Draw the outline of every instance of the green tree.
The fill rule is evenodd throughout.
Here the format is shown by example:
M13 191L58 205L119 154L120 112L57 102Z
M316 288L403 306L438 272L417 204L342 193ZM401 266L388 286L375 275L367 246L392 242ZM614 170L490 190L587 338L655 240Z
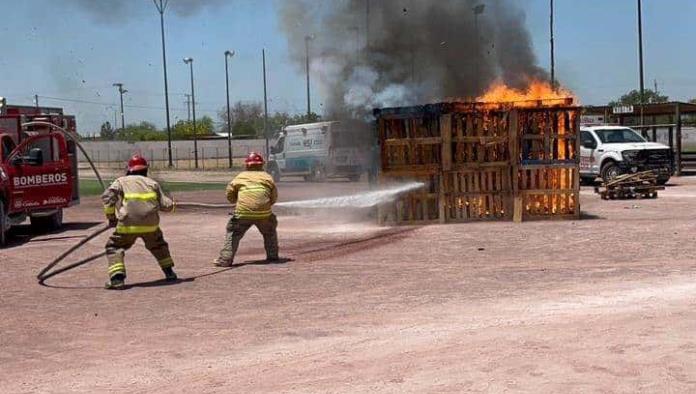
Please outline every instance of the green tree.
M263 104L260 102L235 102L230 109L230 116L232 123L232 128L233 138L264 138L264 117ZM267 123L268 137L272 138L278 134L285 126L299 124L316 122L321 119L319 115L315 113L309 115L303 114L290 115L286 112L277 112L269 114ZM224 107L218 111L218 116L221 132L227 133L227 115L226 108Z
M640 105L640 91L635 89L623 95L617 100L613 101L609 103L610 106L627 105ZM662 95L655 91L650 89L645 89L644 91L645 103L661 103L669 101L669 97L665 95Z
M163 132L158 130L154 124L146 121L142 121L139 123L126 125L125 129L123 129L116 131L116 139L119 140L132 142L139 141L158 141L166 139L166 134Z
M112 140L116 137L116 132L112 127L109 121L102 123L100 130L100 138L104 140Z
M320 115L316 114L318 113L311 112L310 114L302 113L304 114L297 114L292 117L289 124L299 124L319 122L322 120Z
M194 135L193 122L186 120L180 120L172 127L172 135L174 139L193 139ZM214 122L212 118L206 115L196 121L196 133L197 137L202 137L212 135L214 131Z
M230 111L230 116L232 124L232 130L233 138L253 138L263 136L263 105L259 102L245 102L238 101L231 106ZM218 113L218 117L220 121L222 133L228 131L227 120L227 115L226 108L222 108Z

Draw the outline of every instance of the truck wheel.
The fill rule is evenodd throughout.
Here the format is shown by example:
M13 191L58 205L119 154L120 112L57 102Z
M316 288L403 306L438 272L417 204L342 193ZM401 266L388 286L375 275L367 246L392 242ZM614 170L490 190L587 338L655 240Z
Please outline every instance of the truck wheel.
M670 177L660 177L658 178L657 179L657 184L661 186L665 185L669 181Z
M322 182L324 181L326 177L324 167L321 165L316 165L312 170L311 177L312 181L317 182Z
M603 166L601 170L601 177L604 182L609 182L613 180L617 177L622 174L622 172L618 165L614 162L610 161Z
M281 177L280 172L276 166L272 166L269 171L274 181L275 182L279 182Z
M5 210L4 205L2 201L0 201L0 247L2 247L6 245L7 239L7 227L8 219L5 213Z
M35 229L42 232L53 231L61 228L63 223L63 210L61 209L55 213L49 216L35 217L30 217L31 224Z

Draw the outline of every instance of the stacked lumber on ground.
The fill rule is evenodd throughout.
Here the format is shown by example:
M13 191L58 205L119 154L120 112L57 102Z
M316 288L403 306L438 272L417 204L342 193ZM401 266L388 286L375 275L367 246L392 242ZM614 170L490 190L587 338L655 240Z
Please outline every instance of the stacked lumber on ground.
M613 180L608 182L603 181L601 185L595 188L595 192L599 194L603 200L615 199L655 198L657 198L657 191L666 189L657 185L657 177L655 173L651 171L645 171L631 174L624 174L617 177Z
M477 103L452 102L413 107L375 109L381 153L380 182L384 184L412 181L423 182L427 187L400 196L394 203L380 207L379 221L401 224L447 223L494 220L578 219L580 215L579 192L579 129L580 109L569 101L560 104L518 108L511 104L492 105Z

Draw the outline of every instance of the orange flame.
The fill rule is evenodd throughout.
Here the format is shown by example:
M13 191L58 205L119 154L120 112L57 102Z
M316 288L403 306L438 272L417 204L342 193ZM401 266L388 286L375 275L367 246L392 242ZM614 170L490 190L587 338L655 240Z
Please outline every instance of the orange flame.
M501 82L496 82L481 96L477 98L478 102L494 104L510 104L516 107L527 107L561 105L568 105L573 103L576 99L575 94L564 88L558 88L554 90L549 83L536 80L532 80L525 90L514 89Z

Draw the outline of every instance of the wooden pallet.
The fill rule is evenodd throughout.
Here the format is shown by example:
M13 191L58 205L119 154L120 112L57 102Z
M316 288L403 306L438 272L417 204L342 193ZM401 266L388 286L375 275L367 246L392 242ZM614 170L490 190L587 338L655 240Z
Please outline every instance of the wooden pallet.
M513 146L515 157L519 158L518 162L513 164L516 177L514 185L515 205L515 212L513 217L514 221L549 219L576 219L580 217L579 198L579 169L577 161L579 154L578 136L579 132L579 117L576 109L554 108L536 108L528 111L518 111L518 118L513 122L517 129L517 145Z
M657 177L653 171L645 171L632 174L627 174L621 175L609 182L604 182L599 186L595 187L595 192L599 194L603 200L621 199L636 199L647 198L652 199L657 198L659 190L664 190L666 187L657 185Z
M384 183L418 180L426 184L427 188L399 197L397 201L380 208L380 221L401 224L443 223L494 220L574 219L579 217L579 109L572 106L555 106L518 109L499 107L480 106L473 103L457 103L386 109L376 112L381 152L380 181Z

